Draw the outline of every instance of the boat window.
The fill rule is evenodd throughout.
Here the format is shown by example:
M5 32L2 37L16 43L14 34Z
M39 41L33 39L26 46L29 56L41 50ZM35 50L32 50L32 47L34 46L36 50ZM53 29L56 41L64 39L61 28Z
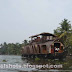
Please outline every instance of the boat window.
M32 50L34 54L34 47L32 45Z
M63 50L63 46L61 46L61 50Z
M39 51L40 54L41 52L40 45L38 45Z
M54 47L55 46L51 45L51 48L54 49Z
M42 45L43 53L47 53L46 46L47 45Z
M42 45L43 50L46 50L46 45Z
M57 52L60 50L60 43L54 43L54 47L56 53Z
M49 36L47 36L47 40L49 40Z
M50 40L54 39L53 38L53 36L50 36Z

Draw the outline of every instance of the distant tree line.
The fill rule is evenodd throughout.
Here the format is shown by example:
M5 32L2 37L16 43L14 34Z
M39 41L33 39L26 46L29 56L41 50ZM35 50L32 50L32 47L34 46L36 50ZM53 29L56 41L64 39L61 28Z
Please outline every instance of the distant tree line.
M8 45L5 41L3 44L0 44L0 54L5 55L20 55L21 53L21 51L22 47L28 44L28 41L26 40L24 40L22 44L17 43L13 44L15 43L8 43Z

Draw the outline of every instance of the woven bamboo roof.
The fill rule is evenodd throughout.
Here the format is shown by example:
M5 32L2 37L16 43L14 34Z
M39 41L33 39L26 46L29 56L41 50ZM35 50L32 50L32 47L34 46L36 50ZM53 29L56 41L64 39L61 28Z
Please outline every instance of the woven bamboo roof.
M40 35L45 36L52 36L56 37L57 36L51 33L48 33L44 32L39 34L38 34L28 37L31 38L36 37Z

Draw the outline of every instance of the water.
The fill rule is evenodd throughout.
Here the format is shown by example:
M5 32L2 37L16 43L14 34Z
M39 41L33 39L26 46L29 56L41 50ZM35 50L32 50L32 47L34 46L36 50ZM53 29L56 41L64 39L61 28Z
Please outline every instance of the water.
M21 56L9 55L0 55L0 64L5 65L3 64L8 65L8 64L12 65L16 65L16 64L20 65L27 64L27 60L22 60L22 57ZM26 72L34 70L35 69L29 68L0 68L0 72Z
M36 65L36 64L38 65L39 64L41 65L42 64L43 65L43 64L50 64L51 63L51 64L57 63L57 64L60 64L60 62L57 61L54 61L54 60L46 60L46 59L40 61L36 61L34 59L26 59L21 57L21 56L15 56L15 55L0 55L0 65L2 64L3 65L3 64L7 64L8 65L8 64L15 65L17 64L23 66L23 64L33 64L33 65ZM65 72L70 72L71 71L72 72L71 70L68 71L67 69L66 71L62 69L39 69L37 68L37 69L36 68L0 68L0 72L64 72L65 71ZM72 68L71 64L70 66ZM61 62L63 64L63 63ZM0 67L2 67L0 66ZM65 63L66 64L66 63Z

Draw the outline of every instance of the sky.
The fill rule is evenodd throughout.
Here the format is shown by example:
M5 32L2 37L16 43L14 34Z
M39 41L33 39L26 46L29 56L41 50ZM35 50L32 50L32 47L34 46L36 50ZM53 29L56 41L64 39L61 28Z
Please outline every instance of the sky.
M69 22L70 20L72 25L72 0L0 0L0 43L6 42L9 43L15 43L17 42L22 43L23 40L28 39L30 38L28 37L39 33L45 32L48 32L53 33L53 30L60 26L59 23L65 18L69 20Z

